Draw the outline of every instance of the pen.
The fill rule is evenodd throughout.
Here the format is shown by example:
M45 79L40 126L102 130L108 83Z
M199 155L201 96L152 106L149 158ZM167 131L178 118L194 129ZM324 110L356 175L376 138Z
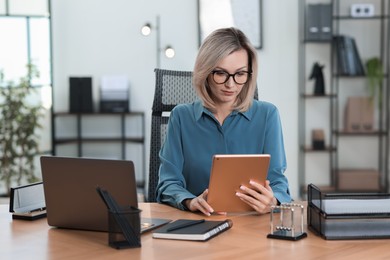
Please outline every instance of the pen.
M199 220L190 221L176 226L174 226L172 227L167 229L168 232L173 231L179 229L180 229L191 226L205 222L205 220L203 219Z
M28 213L33 213L45 210L47 208L45 207L40 207L42 208L38 208L27 212Z

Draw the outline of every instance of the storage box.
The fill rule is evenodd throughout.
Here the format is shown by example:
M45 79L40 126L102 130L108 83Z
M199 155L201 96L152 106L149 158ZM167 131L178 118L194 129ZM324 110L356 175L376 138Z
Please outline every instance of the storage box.
M344 120L345 127L345 131L349 133L372 132L374 127L374 106L372 101L370 97L360 96L354 96L352 97L348 97L347 104L345 110L345 116Z
M326 239L332 240L359 239L367 239L390 238L390 194L380 193L323 193L315 185L311 184L308 187L308 202L307 215L308 219L307 223L310 230Z
M324 130L322 129L313 129L312 132L312 146L313 150L324 150L325 148L325 137Z
M338 171L338 189L346 191L378 191L380 188L380 175L377 170L367 169L346 169Z

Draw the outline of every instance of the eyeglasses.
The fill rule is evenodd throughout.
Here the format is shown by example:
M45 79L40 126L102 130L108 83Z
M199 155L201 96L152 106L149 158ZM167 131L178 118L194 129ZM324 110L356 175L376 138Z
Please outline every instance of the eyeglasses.
M210 73L213 75L213 79L215 83L219 84L223 84L227 82L231 76L232 77L233 77L234 82L239 85L243 85L244 84L248 81L249 77L251 74L251 72L245 71L239 71L233 74L229 74L229 73L223 70L215 70Z

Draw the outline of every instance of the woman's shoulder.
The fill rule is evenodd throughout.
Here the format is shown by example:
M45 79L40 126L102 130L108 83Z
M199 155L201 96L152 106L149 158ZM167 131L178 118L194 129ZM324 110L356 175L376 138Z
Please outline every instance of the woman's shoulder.
M194 103L181 103L183 104L179 104L175 106L172 110L172 112L176 112L178 113L186 111L190 111L194 109Z
M278 110L277 107L273 103L261 100L254 100L252 105L253 109L257 110L266 111L273 111Z
M200 106L199 101L194 101L196 102L188 103L184 103L176 105L172 110L171 115L177 115L179 116L184 114L186 115L189 113L193 114L199 107Z
M173 108L176 109L188 109L193 106L194 103L180 103L182 104L178 104Z

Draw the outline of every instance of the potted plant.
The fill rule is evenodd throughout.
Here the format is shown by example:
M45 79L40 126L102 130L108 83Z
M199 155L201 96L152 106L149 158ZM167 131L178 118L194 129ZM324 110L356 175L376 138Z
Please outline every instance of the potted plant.
M28 99L36 90L29 85L32 79L39 77L39 74L35 66L29 64L27 67L27 75L21 78L17 83L4 81L4 74L0 70L0 170L0 179L4 184L8 196L11 185L21 185L23 181L29 183L37 181L34 171L35 167L34 162L34 157L39 153L39 149L38 145L39 137L36 133L37 129L42 127L39 120L43 117L43 108L41 104L29 104Z
M383 72L383 68L381 60L377 57L373 57L373 58L368 59L365 64L366 68L366 73L368 80L368 89L371 100L373 102L374 102L376 98L378 102L378 107L380 108L382 104L382 84L384 76Z

